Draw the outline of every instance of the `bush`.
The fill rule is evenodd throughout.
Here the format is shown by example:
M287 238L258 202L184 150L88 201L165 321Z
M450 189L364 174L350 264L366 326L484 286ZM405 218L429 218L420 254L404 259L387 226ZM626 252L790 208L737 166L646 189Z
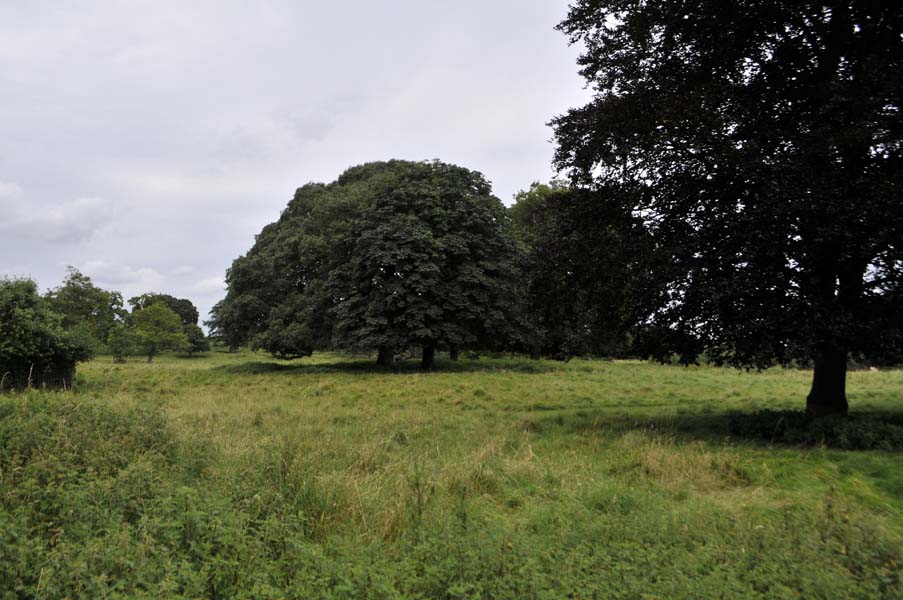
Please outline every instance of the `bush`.
M35 282L27 279L1 279L0 284L0 389L19 389L29 387L71 387L74 378L76 362L90 359L92 352L88 346L63 330L62 317L52 311L46 301L38 294Z

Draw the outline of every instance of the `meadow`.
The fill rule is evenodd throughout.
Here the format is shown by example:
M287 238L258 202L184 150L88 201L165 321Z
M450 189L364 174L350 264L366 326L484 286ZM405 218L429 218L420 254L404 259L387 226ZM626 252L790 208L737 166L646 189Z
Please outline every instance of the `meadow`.
M330 354L281 363L261 354L215 352L189 359L172 355L117 365L107 356L80 366L75 392L28 391L0 396L0 599L44 598L901 598L903 592L903 370L853 371L848 378L851 418L810 424L800 417L812 372L778 369L750 373L704 366L687 368L634 361L535 361L509 357L438 360L436 372L420 372L413 360L392 371L374 367L372 358Z

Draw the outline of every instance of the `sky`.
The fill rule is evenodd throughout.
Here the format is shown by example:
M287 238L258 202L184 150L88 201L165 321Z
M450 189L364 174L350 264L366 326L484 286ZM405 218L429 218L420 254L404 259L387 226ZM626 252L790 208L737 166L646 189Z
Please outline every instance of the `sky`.
M331 182L349 166L389 158L424 160L436 158L482 172L493 184L494 193L508 205L516 191L553 177L550 119L589 97L577 72L577 51L554 26L566 16L567 0L408 0L317 2L307 0L77 1L4 0L0 5L0 276L32 277L43 291L60 285L69 264L91 277L98 286L131 296L154 291L191 299L204 315L224 294L224 273L234 259L248 251L261 227L277 219L298 186L313 181Z

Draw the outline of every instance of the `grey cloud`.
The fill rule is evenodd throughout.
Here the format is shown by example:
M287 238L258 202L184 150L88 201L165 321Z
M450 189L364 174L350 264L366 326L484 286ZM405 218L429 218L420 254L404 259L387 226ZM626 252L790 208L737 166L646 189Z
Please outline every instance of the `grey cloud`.
M0 202L6 201L9 202L20 200L23 195L22 187L15 183L0 181Z
M134 268L128 265L110 263L103 260L92 260L81 265L81 270L87 275L99 282L117 286L125 284L144 286L146 291L155 290L164 281L164 277L152 267L144 267Z
M551 178L548 119L585 99L575 63L577 53L553 27L566 13L568 0L461 0L455 3L414 1L325 3L308 0L269 0L257 3L211 0L177 3L89 1L76 3L0 2L0 90L0 132L0 244L0 274L28 270L44 288L60 284L66 263L80 266L98 282L129 295L154 290L194 299L203 313L222 296L221 277L234 258L247 251L262 226L276 219L296 187L310 181L331 181L351 164L393 158L445 160L484 172L503 201L532 181Z
M98 198L80 198L59 202L28 201L21 187L15 184L0 184L0 233L11 238L40 240L52 243L67 243L80 242L88 239L111 220L110 205L103 200Z
M173 270L172 274L177 277L186 276L193 274L195 270L193 266L187 265L180 265Z
M226 288L225 282L223 276L216 276L208 278L199 281L191 288L193 292L204 295L219 292L224 292Z

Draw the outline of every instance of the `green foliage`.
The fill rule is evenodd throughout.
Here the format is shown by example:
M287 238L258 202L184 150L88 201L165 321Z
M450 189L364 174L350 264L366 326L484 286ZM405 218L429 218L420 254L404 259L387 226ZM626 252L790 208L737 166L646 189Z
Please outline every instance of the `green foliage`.
M281 358L308 356L317 348L380 349L389 356L412 347L487 345L510 339L516 330L515 252L507 213L481 174L440 162L386 161L351 168L330 185L312 184L300 188L277 222L265 227L248 254L235 260L227 275L229 290L226 299L214 308L210 331L229 340L230 347L246 341Z
M45 296L51 309L63 317L63 327L77 337L82 344L97 352L102 350L112 328L128 316L122 305L122 295L118 292L109 292L94 285L90 277L81 273L73 266L66 268L66 278L61 286L51 290Z
M844 412L843 372L849 352L876 360L899 360L903 353L903 220L898 193L903 180L903 80L896 75L903 69L903 11L899 3L758 1L725 3L718 0L627 3L611 0L579 0L559 28L586 49L579 61L594 99L553 120L558 146L555 163L577 183L620 188L635 212L645 218L655 240L670 258L659 271L667 295L648 303L647 352L666 360L676 351L687 364L704 352L711 361L743 367L814 359L818 377L809 400L814 406Z
M141 310L154 304L161 303L178 315L185 326L194 325L198 325L199 315L198 310L190 300L186 299L179 299L167 294L163 294L152 292L135 297L130 298L128 302L133 308L133 312Z
M340 348L388 348L396 352L414 345L427 348L473 346L488 347L511 338L516 318L515 252L507 213L481 174L447 164L393 162L364 179L370 201L352 224L353 236L339 254L326 284L332 296L338 299L332 309L335 319L333 341Z
M120 363L125 362L127 357L141 352L140 341L130 325L123 323L116 323L110 332L107 341L107 347L115 362Z
M38 295L36 284L30 280L0 279L0 380L4 381L0 388L15 387L24 387L34 384L62 385L71 386L76 362L86 360L91 357L91 349L63 330L62 317L51 310L47 301Z
M166 350L185 350L189 348L189 340L183 329L181 317L162 303L151 304L133 312L132 317L133 332L140 346L148 357L150 363L158 352Z
M532 332L531 338L532 353L564 358L576 355L616 356L626 354L629 348L629 331L636 321L634 301L641 287L645 293L646 279L637 264L652 250L641 223L619 204L619 197L613 191L569 189L556 182L549 185L534 183L529 190L520 192L511 210L517 239L522 245L521 274L526 293L526 309Z
M210 311L210 319L205 321L209 333L209 337L212 341L223 344L231 351L235 351L245 342L247 335L246 331L241 323L241 312L234 302L228 302L224 299L216 303Z
M188 340L188 351L189 355L199 352L206 352L210 350L210 341L199 326L194 324L189 324L184 326L184 330Z

